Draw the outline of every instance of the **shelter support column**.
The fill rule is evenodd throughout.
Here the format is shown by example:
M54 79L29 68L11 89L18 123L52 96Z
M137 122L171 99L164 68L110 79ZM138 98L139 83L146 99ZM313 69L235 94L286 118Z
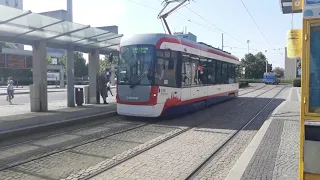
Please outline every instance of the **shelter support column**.
M74 94L74 54L73 50L69 49L68 51L67 49L67 106L70 107L75 107Z
M31 108L31 112L44 112L48 111L47 84L47 63L46 59L47 55L46 42L42 41L40 42L35 42L33 46L33 54L32 52L33 58L33 70L32 68L33 74L33 84L30 88L30 96Z
M99 74L99 51L94 49L93 49L89 55L89 61L88 65L89 75L89 103L92 104L96 104L100 103L100 98L101 97L97 98L97 93L98 92L97 85L97 77Z
M64 71L64 67L63 66L59 66L61 67L60 72L60 88L64 88L65 87L64 80L64 74L65 76Z

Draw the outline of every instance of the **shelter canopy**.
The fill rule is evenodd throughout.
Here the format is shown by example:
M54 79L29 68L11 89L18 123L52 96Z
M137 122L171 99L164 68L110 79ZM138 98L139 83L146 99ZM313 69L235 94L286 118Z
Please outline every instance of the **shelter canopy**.
M122 35L96 28L53 18L23 10L18 9L2 5L0 5L0 10L1 14L0 19L0 41L29 45L33 45L37 41L47 41L47 47L59 49L68 49L72 46L75 51L79 51L87 53L91 52L92 49L99 49L100 54L107 54L113 51L116 51L120 42Z

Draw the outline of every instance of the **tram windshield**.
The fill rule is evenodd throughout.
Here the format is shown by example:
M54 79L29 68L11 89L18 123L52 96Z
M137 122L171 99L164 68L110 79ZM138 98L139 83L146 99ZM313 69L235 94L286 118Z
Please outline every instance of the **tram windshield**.
M154 46L150 45L132 45L128 46L124 46L120 48L120 56L118 70L118 76L117 80L119 85L131 85L131 87L133 87L138 84L141 85L151 85L152 81L152 67L152 62L154 58Z

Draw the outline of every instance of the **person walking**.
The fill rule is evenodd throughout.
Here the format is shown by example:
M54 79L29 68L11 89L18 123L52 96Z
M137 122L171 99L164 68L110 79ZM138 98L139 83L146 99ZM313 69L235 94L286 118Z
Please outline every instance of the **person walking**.
M111 85L110 81L108 81L107 86L107 95L109 91L112 96L113 96L111 89ZM108 98L108 95L107 96Z
M11 105L12 103L11 101L14 97L14 88L13 84L14 84L13 80L10 78L9 77L7 84L8 84L7 87L7 99L6 97L7 101L9 101Z

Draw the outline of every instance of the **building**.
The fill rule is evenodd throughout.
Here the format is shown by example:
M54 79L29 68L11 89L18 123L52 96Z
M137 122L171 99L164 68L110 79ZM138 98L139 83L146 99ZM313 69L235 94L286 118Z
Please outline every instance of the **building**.
M287 79L291 79L296 78L301 76L301 69L300 62L300 58L289 58L287 55L287 48L285 48L285 65L284 78Z
M175 32L174 35L179 37L187 39L192 41L197 42L197 36L193 35L195 34L190 33L190 32L186 34L187 33L179 32Z

